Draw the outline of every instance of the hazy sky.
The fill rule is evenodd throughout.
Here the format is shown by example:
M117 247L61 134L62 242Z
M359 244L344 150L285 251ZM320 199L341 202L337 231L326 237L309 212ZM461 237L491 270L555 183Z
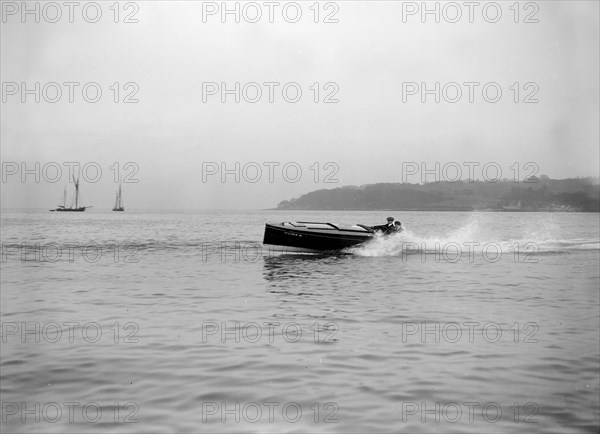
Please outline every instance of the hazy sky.
M202 14L221 7L221 2L122 2L117 19L111 2L101 2L102 17L94 24L95 10L89 6L82 15L84 1L73 12L73 23L69 23L69 9L58 2L63 16L54 24L57 9L40 3L40 23L33 14L21 16L21 2L2 2L1 44L2 106L1 123L1 159L8 172L25 161L31 167L63 162L94 163L103 169L98 183L81 182L85 205L110 209L116 188L113 163L117 162L123 175L140 168L131 178L140 182L123 184L125 205L130 208L265 208L316 189L355 184L402 181L404 163L458 162L497 163L506 178L513 178L514 161L522 168L530 161L551 178L599 175L599 5L597 1L546 1L520 2L518 18L512 2L498 2L502 15L494 24L496 10L483 2L473 11L472 24L465 3L427 2L430 8L440 7L440 22L436 24L434 15L409 14L422 2L366 1L321 2L316 24L314 2L299 2L303 16L294 24L295 6L279 1L270 24L268 7L262 1L246 7L241 1L239 24L234 15ZM31 174L23 184L18 173L2 181L2 207L55 207L68 180L66 165L58 183L47 182L56 175L50 165L37 184ZM206 83L224 83L228 89L259 82L263 97L258 102L234 101L235 95L208 95ZM86 102L82 95L83 84L94 82L103 94L97 103ZM40 82L39 104L30 93L22 103L22 82L31 90ZM281 94L286 83L298 83L286 88L288 100L296 96L296 86L303 91L298 103L287 102ZM207 173L223 163L233 172L225 178ZM499 88L503 94L496 104L485 100L481 90L488 82L486 98L493 101ZM434 91L422 103L421 82ZM256 97L256 87L246 86L246 100ZM63 95L55 104L56 88L51 82L59 83ZM123 103L123 99L135 90L136 103ZM69 82L79 82L69 103ZM240 162L240 183L235 183L235 163ZM435 82L440 83L440 103L435 102ZM257 12L257 4L263 13L259 22L251 23ZM252 183L258 174L255 167L262 167L262 179ZM95 98L95 87L88 87L88 98ZM458 5L463 16L454 24L457 10ZM123 23L128 15L138 23ZM269 89L273 89L274 102L269 102ZM114 82L120 90L116 104ZM340 102L323 103L327 96ZM269 163L272 168L273 182L269 182ZM406 180L419 183L419 175ZM339 22L324 23L326 17Z

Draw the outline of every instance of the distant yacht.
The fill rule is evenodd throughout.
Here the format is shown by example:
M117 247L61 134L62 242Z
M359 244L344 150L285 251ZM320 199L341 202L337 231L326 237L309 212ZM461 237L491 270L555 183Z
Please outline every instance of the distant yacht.
M122 203L122 198L121 183L117 192L116 197L115 205L112 211L124 211L123 202Z
M66 207L66 186L63 195L63 201L61 205L58 205L58 208L49 211L66 212L84 212L87 208L91 208L91 206L85 207L79 207L79 177L76 181L73 175L73 182L75 186L75 206Z

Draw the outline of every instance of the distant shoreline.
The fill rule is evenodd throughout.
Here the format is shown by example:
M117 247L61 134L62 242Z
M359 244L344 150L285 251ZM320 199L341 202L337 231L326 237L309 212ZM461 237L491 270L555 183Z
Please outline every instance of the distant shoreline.
M316 190L290 200L285 200L279 203L275 210L360 210L433 211L440 212L444 211L519 212L600 212L600 186L596 178L574 178L555 180L542 175L538 178L534 176L519 184L512 181L486 182L482 181L462 182L435 182L422 184L400 183L384 183Z
M530 213L534 212L539 213L600 213L598 210L583 211L577 210L508 210L496 209L498 210L490 209L400 209L396 208L380 209L322 209L288 208L284 209L276 208L269 208L262 211L361 211L412 212L475 212L498 213Z

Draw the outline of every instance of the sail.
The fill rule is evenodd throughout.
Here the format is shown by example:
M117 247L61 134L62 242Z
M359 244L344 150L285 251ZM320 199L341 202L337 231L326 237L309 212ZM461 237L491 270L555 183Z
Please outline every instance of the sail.
M79 179L75 180L75 178L73 174L73 181L75 185L75 208L77 209L79 206Z
M122 200L122 190L121 183L116 193L115 207L114 205L113 211L124 211Z

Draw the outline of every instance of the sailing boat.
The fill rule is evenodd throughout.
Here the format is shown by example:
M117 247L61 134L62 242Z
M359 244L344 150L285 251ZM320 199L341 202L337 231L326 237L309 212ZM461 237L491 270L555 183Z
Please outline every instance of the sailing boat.
M116 196L115 207L114 205L113 211L124 211L124 209L122 201L122 196L121 185L120 183Z
M73 174L73 182L75 186L75 207L66 207L66 186L63 195L63 201L62 205L58 205L57 209L50 210L50 211L67 212L84 212L87 208L91 208L91 206L85 207L79 207L79 178L75 179Z

